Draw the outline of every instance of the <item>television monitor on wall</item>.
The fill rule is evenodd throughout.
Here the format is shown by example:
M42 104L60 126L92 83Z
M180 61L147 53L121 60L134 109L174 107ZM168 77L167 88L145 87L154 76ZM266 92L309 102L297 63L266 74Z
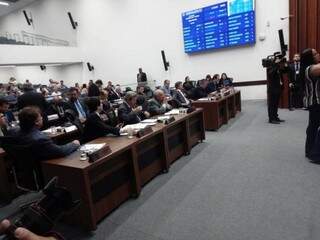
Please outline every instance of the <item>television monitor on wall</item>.
M255 27L255 0L227 0L213 5L182 13L183 32L184 40L184 48L186 53L192 53L206 50L223 48L246 45L255 44L256 40Z

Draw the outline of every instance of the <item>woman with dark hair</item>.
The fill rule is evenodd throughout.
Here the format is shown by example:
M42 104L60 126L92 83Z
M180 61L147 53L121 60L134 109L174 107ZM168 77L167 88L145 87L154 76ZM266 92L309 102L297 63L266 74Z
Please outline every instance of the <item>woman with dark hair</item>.
M315 161L313 154L313 151L315 147L315 143L319 127L320 127L320 63L320 56L318 52L314 49L309 48L302 51L301 57L300 80L302 84L305 84L305 89L306 101L309 112L309 123L307 129L307 134L305 150L306 157L313 161ZM320 160L318 155L318 161Z
M228 77L226 73L222 73L221 76L221 86L227 87L232 86L232 83L233 79Z
M114 135L119 136L120 134L120 128L118 127L113 127L106 124L102 119L100 115L100 113L102 110L102 105L99 98L95 97L93 97L88 99L86 103L90 113L89 116L86 121L84 129L84 141L87 142L95 139L101 137L105 136L110 133Z

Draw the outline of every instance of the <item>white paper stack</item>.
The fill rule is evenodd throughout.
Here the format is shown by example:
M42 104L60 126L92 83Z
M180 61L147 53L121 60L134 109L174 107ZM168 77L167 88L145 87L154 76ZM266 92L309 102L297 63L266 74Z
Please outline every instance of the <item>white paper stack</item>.
M172 109L172 110L164 114L167 116L170 115L178 115L180 113L179 109Z

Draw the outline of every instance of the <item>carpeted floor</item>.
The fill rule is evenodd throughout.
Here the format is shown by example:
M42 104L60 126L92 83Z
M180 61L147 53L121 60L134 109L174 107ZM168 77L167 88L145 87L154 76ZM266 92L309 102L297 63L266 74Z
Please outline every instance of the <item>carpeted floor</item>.
M286 110L280 111L280 117L287 120L285 124L277 125L267 124L266 105L265 101L248 101L243 103L243 112L217 132L206 132L206 141L193 149L190 156L183 157L172 166L169 173L159 176L148 184L142 191L140 198L128 201L101 222L96 232L90 233L84 233L78 229L60 225L59 229L70 239L149 240L284 240L320 240L320 166L309 163L304 156L305 129L307 124L308 112L301 110L290 112ZM2 217L17 204L2 208L0 215Z

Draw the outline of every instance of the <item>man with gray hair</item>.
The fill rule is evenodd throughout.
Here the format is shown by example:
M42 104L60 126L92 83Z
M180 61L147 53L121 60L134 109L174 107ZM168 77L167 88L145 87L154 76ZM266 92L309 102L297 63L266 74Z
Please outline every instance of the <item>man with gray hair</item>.
M145 111L142 111L142 107L141 106L137 106L136 102L137 100L137 95L134 91L131 91L127 92L124 98L124 102L120 105L118 109L118 113L119 121L124 123L125 125L138 123L142 120L149 117L150 116L149 112Z
M156 115L160 115L165 113L171 110L172 108L172 106L167 102L167 98L162 90L159 89L154 92L154 98L152 98L149 102L149 111L152 116Z

